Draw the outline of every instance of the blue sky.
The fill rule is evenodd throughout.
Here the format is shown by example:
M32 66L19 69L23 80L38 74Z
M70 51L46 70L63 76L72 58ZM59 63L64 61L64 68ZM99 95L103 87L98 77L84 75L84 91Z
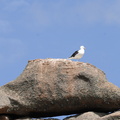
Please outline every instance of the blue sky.
M0 72L1 70L0 79L0 84L1 86L7 83L12 80L16 79L22 72L27 64L27 61L40 58L42 59L49 58L68 58L75 50L79 49L80 44L86 46L86 52L84 56L80 61L89 63L94 65L99 68L105 72L108 80L119 87L120 87L119 72L120 66L119 62L120 62L120 29L120 0L73 0L13 0L0 0Z

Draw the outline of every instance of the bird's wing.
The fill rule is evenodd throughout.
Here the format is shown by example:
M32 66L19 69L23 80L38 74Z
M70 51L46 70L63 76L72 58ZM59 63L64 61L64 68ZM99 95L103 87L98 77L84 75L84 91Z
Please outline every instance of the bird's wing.
M78 51L76 51L69 57L74 57L77 53L78 55Z

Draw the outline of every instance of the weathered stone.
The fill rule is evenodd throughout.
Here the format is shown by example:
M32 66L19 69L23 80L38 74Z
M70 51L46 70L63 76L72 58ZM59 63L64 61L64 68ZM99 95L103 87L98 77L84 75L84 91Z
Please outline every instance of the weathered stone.
M101 120L101 116L105 115L105 113L89 112L85 112L85 113L78 115L66 118L63 120Z
M58 119L51 118L45 119L37 119L29 118L25 118L17 119L8 117L10 116L1 115L0 118L0 120L60 120Z
M102 117L101 120L120 120L120 111L119 111L112 113Z
M114 111L120 109L120 90L118 87L107 81L105 74L100 70L94 66L87 63L78 62L74 62L70 60L62 59L40 59L36 60L30 61L29 62L22 74L15 80L10 82L4 86L0 87L0 92L1 96L0 101L0 114L4 114L11 115L15 117L22 117L26 116L31 117L43 117L61 115L76 113L78 113L86 111L98 111L107 112Z
M2 115L0 116L0 120L14 120L8 117L9 116Z
M29 118L25 119L13 119L16 120L60 120L58 119L51 118L49 119L32 119Z
M118 112L111 113L107 114L109 113L105 113L91 112L86 112L82 114L70 117L63 119L66 120L120 120L120 111L116 111Z

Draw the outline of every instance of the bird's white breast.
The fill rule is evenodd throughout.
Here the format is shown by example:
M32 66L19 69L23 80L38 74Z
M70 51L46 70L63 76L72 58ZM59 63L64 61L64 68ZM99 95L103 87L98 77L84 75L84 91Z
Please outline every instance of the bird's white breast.
M78 53L75 57L75 59L80 59L83 55L84 54Z

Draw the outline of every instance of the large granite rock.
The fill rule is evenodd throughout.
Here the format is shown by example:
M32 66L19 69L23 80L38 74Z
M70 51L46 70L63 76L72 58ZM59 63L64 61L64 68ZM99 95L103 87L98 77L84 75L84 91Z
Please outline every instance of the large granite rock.
M29 61L28 64L25 69L19 77L15 80L5 85L0 87L0 114L5 114L11 116L15 118L20 117L43 117L61 115L76 113L82 113L80 112L90 111L107 112L114 111L120 109L120 88L107 81L105 74L100 70L91 64L78 62L74 62L70 60L62 59L36 59L38 60Z

